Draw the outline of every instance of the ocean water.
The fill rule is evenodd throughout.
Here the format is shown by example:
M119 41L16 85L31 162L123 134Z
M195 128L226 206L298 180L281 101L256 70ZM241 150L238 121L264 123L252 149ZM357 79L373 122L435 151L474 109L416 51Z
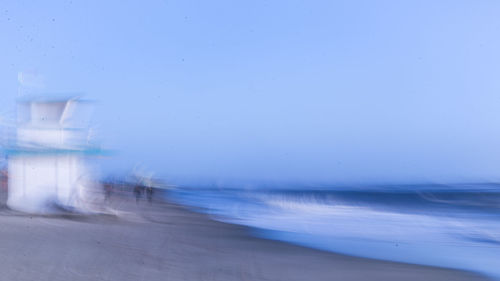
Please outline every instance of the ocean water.
M253 227L257 235L271 239L279 240L319 249L355 256L410 263L468 270L481 273L500 280L500 186L491 184L443 186L431 185L378 187L350 189L346 188L312 190L309 188L279 189L204 189L184 188L171 191L169 197L198 211L209 214L213 219Z

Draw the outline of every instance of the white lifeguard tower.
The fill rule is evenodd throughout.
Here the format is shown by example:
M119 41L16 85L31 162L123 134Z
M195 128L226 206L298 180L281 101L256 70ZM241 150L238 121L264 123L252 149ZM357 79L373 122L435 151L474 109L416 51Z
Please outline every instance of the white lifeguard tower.
M25 99L18 102L17 107L17 119L16 138L7 150L9 179L8 184L8 197L7 204L9 208L30 213L45 213L61 208L76 211L86 211L85 199L88 185L88 172L84 159L86 155L99 153L99 150L89 145L88 130L90 102L80 100L76 98L56 99L39 98L37 99Z

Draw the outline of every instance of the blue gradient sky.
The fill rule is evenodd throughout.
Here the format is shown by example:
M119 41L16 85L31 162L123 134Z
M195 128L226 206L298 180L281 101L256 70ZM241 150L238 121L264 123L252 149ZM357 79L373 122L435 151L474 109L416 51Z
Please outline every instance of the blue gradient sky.
M56 92L84 92L87 98L99 101L95 121L104 144L119 152L102 163L105 171L130 169L139 162L160 176L172 179L230 179L314 182L442 182L500 180L500 1L259 1L216 1L3 1L0 5L0 103L4 112L12 108L18 91L18 72L35 72L44 78L43 86L35 91Z

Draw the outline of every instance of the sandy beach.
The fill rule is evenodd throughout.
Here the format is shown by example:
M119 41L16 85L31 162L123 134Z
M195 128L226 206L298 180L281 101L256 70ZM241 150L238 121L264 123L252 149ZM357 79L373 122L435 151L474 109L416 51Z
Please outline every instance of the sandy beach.
M189 280L365 280L489 280L485 277L462 271L381 261L352 257L310 249L285 243L252 237L248 228L214 221L204 215L190 211L179 205L156 198L151 205L144 201L137 203L129 196L114 196L108 206L117 215L104 215L88 216L76 215L34 216L11 211L5 205L6 192L2 192L0 204L0 280L121 280Z

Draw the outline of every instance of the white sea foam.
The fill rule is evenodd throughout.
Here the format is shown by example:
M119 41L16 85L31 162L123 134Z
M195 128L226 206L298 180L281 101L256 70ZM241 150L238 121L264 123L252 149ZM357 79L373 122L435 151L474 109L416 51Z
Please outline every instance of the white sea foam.
M264 194L246 196L239 193L237 201L231 201L230 197L224 197L223 202L215 201L211 196L210 209L217 219L255 227L261 230L260 234L269 238L286 241L302 245L350 255L410 263L455 268L479 272L500 279L500 221L479 213L468 216L458 216L452 213L414 213L388 209L378 209L360 205L348 204L333 200L318 200L310 196L288 196Z
M500 278L500 223L495 221L475 219L469 219L446 216L436 216L380 211L365 207L342 205L329 205L318 203L269 200L267 204L274 210L263 215L242 217L237 219L247 225L274 231L266 233L274 238L285 240L304 245L357 256L412 263L464 269L481 272Z

